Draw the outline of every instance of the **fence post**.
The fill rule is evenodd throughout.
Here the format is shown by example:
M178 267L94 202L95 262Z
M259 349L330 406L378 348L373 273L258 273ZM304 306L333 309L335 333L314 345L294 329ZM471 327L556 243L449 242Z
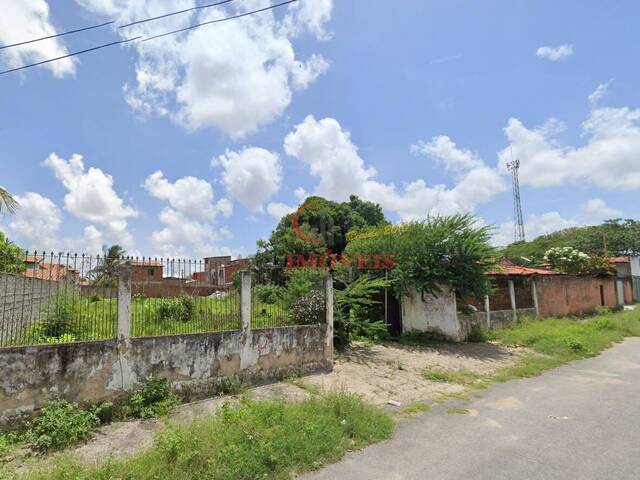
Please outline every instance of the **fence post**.
M251 296L252 280L251 273L246 271L240 271L240 310L241 332L240 343L241 341L240 369L243 370L253 367L257 364L257 356L253 350L253 336L251 330L251 311L252 307Z
M491 330L491 319L490 304L490 300L488 295L485 295L484 300L484 304L486 316L487 328L489 330Z
M120 373L121 387L123 391L130 391L133 387L133 377L131 365L129 359L129 355L131 332L131 303L132 299L131 276L131 268L129 264L122 264L118 270L118 289L117 330L117 344Z
M326 338L325 339L325 359L333 366L334 342L334 304L333 281L331 274L327 274L324 279L325 303Z
M511 304L513 317L514 322L517 321L517 309L515 291L514 281L512 280L508 280L508 284L510 297Z
M537 287L535 278L532 278L531 284L533 301L535 310L536 317L540 316L539 304L538 299Z

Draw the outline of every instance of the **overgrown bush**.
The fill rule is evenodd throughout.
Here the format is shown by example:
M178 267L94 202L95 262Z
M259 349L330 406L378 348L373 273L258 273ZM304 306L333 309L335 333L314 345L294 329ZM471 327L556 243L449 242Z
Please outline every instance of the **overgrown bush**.
M74 334L73 327L74 315L77 309L78 301L74 296L66 292L61 292L51 299L45 304L41 313L41 317L44 317L41 323L41 335L44 337L50 337L55 338L60 337L66 334Z
M164 321L169 320L186 322L191 320L195 317L196 309L195 299L188 295L181 295L180 297L174 298L162 298L158 299L155 306L157 314L160 320Z
M284 288L278 285L272 284L258 284L253 287L255 291L256 296L259 302L269 304L275 304L282 300L284 296Z
M362 275L353 281L346 269L340 268L333 273L336 281L334 320L334 340L336 347L343 348L347 346L355 339L366 339L376 341L382 340L388 337L387 325L382 317L379 298L384 289L390 285L384 278L375 278L368 275Z
M325 296L323 290L313 290L305 295L301 296L291 304L290 309L291 318L296 325L307 325L320 323L324 323L325 303Z
M77 405L61 400L50 402L42 408L41 414L36 419L29 423L25 438L36 450L44 451L60 449L73 444L87 437L92 430L100 424L100 420L94 413L82 410Z
M286 289L283 296L286 305L291 306L301 298L307 295L322 284L322 280L327 274L325 270L320 268L291 268L286 271L287 279Z
M608 276L615 276L616 272L615 266L608 257L594 255L590 256L572 247L555 247L548 250L545 254L544 261L549 263L555 270L565 273L573 275Z
M130 414L139 418L148 418L165 415L174 407L179 404L179 399L171 390L170 385L168 380L164 378L150 378L145 383L143 387L132 395L130 401Z

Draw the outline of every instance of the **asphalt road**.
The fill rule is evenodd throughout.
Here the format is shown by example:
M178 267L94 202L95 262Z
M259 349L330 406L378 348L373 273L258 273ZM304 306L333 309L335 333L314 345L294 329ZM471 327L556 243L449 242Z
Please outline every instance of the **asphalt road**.
M640 338L632 338L604 352L601 356L573 363L537 377L500 384L480 393L483 398L454 405L470 410L467 414L448 414L449 404L409 421L402 422L392 440L349 455L341 462L301 478L308 480L380 480L509 479L640 479Z

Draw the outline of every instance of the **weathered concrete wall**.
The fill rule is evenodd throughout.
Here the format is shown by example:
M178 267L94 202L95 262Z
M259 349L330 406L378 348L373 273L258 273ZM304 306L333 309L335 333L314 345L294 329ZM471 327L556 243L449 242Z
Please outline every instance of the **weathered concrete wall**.
M465 333L466 339L474 327L477 326L484 330L492 330L500 328L505 328L516 325L519 319L526 317L536 317L536 312L535 308L524 308L516 310L516 316L512 310L491 311L488 319L486 312L479 311L469 315L459 314L459 320Z
M466 337L463 327L458 318L455 293L447 289L436 296L426 294L424 298L415 290L403 295L401 301L403 332L430 332L438 334L452 341L463 341Z
M35 278L29 278L21 275L0 273L0 338L9 339L38 318L46 304L59 293L77 294L73 282L44 280Z
M8 348L0 350L0 426L22 418L26 418L51 399L63 398L69 401L102 401L116 398L139 385L152 375L168 378L177 390L192 398L201 397L214 390L223 379L236 376L247 382L262 382L294 372L306 372L332 368L332 357L328 355L326 336L327 325L315 325L250 331L248 336L244 337L242 331L143 338L133 338L124 343L113 341Z

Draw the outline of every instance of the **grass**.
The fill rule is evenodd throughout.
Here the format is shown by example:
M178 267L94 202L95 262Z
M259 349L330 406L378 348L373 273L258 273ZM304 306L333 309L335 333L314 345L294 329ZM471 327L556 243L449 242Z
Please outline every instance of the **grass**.
M502 369L493 374L478 374L466 369L450 370L430 367L422 371L421 376L430 381L460 385L466 387L464 391L439 395L434 402L443 403L452 399L469 400L471 390L483 389L494 383L535 376L545 371L562 365L568 362L597 355L614 344L630 336L640 336L640 310L626 312L606 313L583 319L568 318L524 319L516 326L483 333L487 339L509 346L525 346L532 351L520 357L514 365ZM414 345L433 345L433 339L428 336L413 335L402 342Z
M448 370L444 369L428 368L422 371L422 377L427 380L440 383L452 383L471 387L482 382L483 376L466 369Z
M422 402L415 401L417 402L413 402L402 410L405 417L410 417L417 414L421 413L430 412L432 409L431 405L426 403Z
M134 298L131 306L132 336L137 337L236 330L240 328L240 310L238 296L230 295L225 298L193 297L194 310L189 321L162 318L160 305L163 298ZM117 323L117 298L102 298L95 300L73 298L68 318L65 322L64 334L55 336L46 336L46 329L48 312L46 306L42 307L37 320L11 338L6 346L29 345L47 343L67 343L81 341L112 339L116 337ZM255 311L252 316L252 325L254 329L294 325L284 304L264 304L259 302L254 304Z
M339 461L347 451L357 449L388 438L393 434L394 421L377 408L367 405L358 397L348 393L338 392L308 399L298 403L288 403L282 400L260 402L244 399L236 408L226 404L217 416L185 426L169 427L156 438L154 445L149 451L122 461L110 461L101 467L91 468L74 463L71 458L63 458L48 468L19 477L24 480L96 480L119 479L152 480L192 480L206 478L211 480L288 479L294 474L316 469L327 463Z

